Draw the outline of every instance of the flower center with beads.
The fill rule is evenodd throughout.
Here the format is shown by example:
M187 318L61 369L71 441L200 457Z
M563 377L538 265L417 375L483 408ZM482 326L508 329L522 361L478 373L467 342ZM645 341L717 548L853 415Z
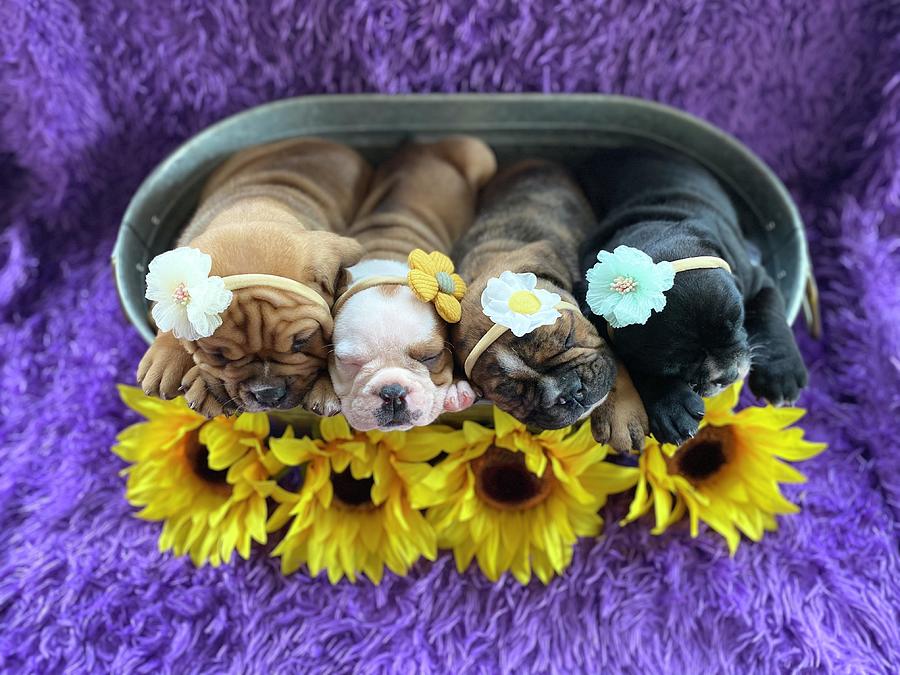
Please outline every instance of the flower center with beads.
M173 301L178 304L187 305L191 299L190 293L184 283L179 283L172 294Z
M637 289L637 281L632 277L626 277L621 275L616 277L610 285L610 289L621 294L631 293Z

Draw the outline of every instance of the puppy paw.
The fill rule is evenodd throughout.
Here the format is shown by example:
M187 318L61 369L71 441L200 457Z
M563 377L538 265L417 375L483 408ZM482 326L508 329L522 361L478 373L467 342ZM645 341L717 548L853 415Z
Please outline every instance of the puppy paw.
M460 380L451 384L446 395L444 405L444 411L449 412L458 412L464 410L473 405L477 398L476 394L470 384L465 380Z
M795 402L808 381L807 371L798 351L794 350L788 354L769 359L764 357L752 367L749 377L748 384L753 394L776 406Z
M326 375L318 379L304 397L301 402L303 408L317 415L329 417L340 413L341 409L341 405L340 400L335 392L330 378Z
M238 410L233 406L227 409L213 396L201 375L201 371L198 366L194 366L185 375L180 385L185 392L185 399L191 409L209 419L225 414L234 414Z
M647 403L647 413L649 420L650 431L658 441L678 445L684 443L696 434L705 412L705 406L702 398L687 386L679 386L665 391L657 398Z
M175 338L168 334L161 334L154 341L141 360L138 369L136 378L139 385L146 395L153 396L163 399L171 399L179 395L183 377L194 365L192 357L179 343Z
M592 411L590 419L592 435L598 443L609 445L620 453L639 452L643 449L645 438L649 431L648 419L642 405L635 409L618 406L608 401Z

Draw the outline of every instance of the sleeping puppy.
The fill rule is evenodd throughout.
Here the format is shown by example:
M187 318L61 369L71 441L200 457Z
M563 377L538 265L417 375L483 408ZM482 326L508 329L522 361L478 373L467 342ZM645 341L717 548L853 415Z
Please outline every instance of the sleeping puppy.
M430 423L442 412L463 410L474 402L476 396L466 381L453 382L453 358L449 348L447 325L430 303L421 302L405 284L392 283L363 288L377 276L407 278L409 254L416 249L448 253L452 244L472 223L477 191L494 173L497 165L492 151L481 141L467 137L451 137L435 143L408 145L377 170L371 190L349 232L366 250L361 263L350 268L351 285L335 306L334 346L329 365L333 386L340 400L342 412L356 430L401 430Z
M463 366L478 343L494 323L482 310L481 296L489 281L505 271L534 274L538 288L558 294L563 301L574 302L572 288L579 273L578 246L595 226L593 214L580 189L562 167L549 162L525 160L501 172L485 189L473 227L456 245L453 252L461 275L470 285L463 302L462 320L450 329L458 363ZM594 326L577 310L563 309L554 324L540 326L520 338L508 331L487 348L471 366L470 381L492 402L521 421L544 429L558 429L572 424L598 409L593 429L602 443L614 438L617 449L642 448L644 433L643 409L639 402L624 415L614 416L612 406L599 408L613 387L617 368L611 351ZM624 383L621 397L627 399L628 383Z
M331 305L348 267L358 261L363 252L359 244L343 235L356 212L371 178L371 169L363 158L348 147L319 139L295 139L240 151L215 171L204 188L197 211L176 245L196 249L212 258L210 273L230 280L245 274L273 275L277 279L236 289L213 334L197 339L179 339L171 332L160 332L140 363L136 379L147 394L171 399L184 389L189 406L205 415L290 408L301 405L321 414L333 414L339 409L327 373L327 350L332 330Z
M692 161L633 149L607 152L593 160L581 175L595 208L606 215L584 249L582 270L590 269L597 261L598 251L625 245L647 253L655 263L701 256L715 256L727 262L731 269L693 269L677 273L662 310L653 313L647 321L610 330L614 349L628 368L646 407L652 432L660 442L680 443L695 435L705 410L702 397L712 396L748 374L751 392L776 404L795 401L807 380L807 373L786 319L784 301L774 282L762 265L752 260L731 201L713 176ZM605 319L594 316L600 330L607 332ZM585 285L578 294L585 300Z

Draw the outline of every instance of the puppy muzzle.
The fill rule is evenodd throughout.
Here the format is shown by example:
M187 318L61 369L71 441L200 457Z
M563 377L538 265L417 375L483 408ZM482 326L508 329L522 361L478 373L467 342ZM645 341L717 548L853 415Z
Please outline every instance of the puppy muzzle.
M371 379L352 394L348 403L344 405L344 413L353 427L362 430L376 429L387 430L403 430L419 425L428 424L436 418L440 410L436 410L438 395L437 389L429 378L422 378L402 368L390 368L378 371Z

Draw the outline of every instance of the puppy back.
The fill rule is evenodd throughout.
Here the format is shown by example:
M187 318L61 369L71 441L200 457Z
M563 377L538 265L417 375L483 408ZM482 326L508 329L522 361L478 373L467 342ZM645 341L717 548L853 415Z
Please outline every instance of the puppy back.
M496 160L490 148L478 139L455 135L432 143L409 143L380 166L376 172L371 189L349 231L367 249L366 258L405 261L410 251L419 248L449 253L451 245L473 224L477 191L496 171Z
M559 164L542 160L524 160L502 170L485 187L481 196L475 221L469 232L460 239L454 247L453 256L464 277L473 279L481 274L483 268L494 263L496 257L512 253L530 244L545 243L566 267L568 276L574 274L577 268L577 248L594 226L594 216L583 193L568 171Z
M488 145L479 139L469 136L452 136L431 145L435 152L453 165L463 176L473 190L480 190L497 172L497 161L494 153Z
M344 233L358 210L371 180L372 169L364 158L348 146L317 138L298 138L246 149L235 154L213 172L203 189L199 207L181 240L190 240L218 222L251 218L256 211L263 221L273 212L272 205L289 214L298 227Z

